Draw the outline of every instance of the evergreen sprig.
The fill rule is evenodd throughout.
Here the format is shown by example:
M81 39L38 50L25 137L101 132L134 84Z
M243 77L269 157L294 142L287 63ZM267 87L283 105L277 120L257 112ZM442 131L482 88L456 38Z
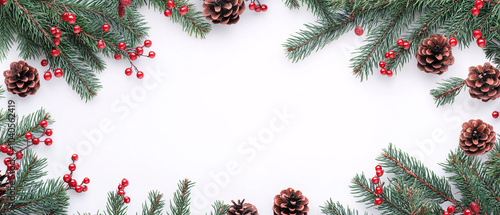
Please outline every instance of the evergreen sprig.
M447 104L451 104L455 102L455 97L466 87L463 79L457 77L453 77L451 78L446 80L445 79L443 83L438 83L439 87L436 89L432 89L430 92L431 96L432 95L437 106L443 106Z
M174 193L173 202L171 200L170 205L171 215L189 215L190 213L190 207L189 209L190 202L190 198L191 190L194 185L194 183L187 179L183 179L185 180L181 180L178 184L178 190Z
M143 215L161 215L164 207L165 203L163 199L163 194L162 194L157 191L151 191L148 196L148 200L143 204Z
M6 129L0 133L0 144L5 144L12 147L17 150L25 146L26 142L25 135L28 131L35 135L43 133L43 128L39 125L40 121L46 120L50 126L55 121L51 118L50 114L43 109L37 111L21 118L16 117L14 129L14 138L11 139L11 133ZM5 123L10 120L6 118L9 118L9 113L6 111L2 113L0 119L1 122Z
M230 205L226 204L225 205L223 201L215 201L213 205L212 204L213 211L209 214L212 215L226 215L228 210L230 207Z

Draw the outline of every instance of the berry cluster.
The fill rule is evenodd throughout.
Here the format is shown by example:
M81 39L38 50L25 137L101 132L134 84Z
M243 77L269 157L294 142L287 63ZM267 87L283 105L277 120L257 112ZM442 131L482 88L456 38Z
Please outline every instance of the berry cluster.
M167 18L168 17L172 16L172 8L173 10L176 6L176 3L172 0L170 0L166 2L165 11L164 9L164 14ZM189 10L188 6L184 4L179 9L179 11L180 15L184 16L185 15L189 12Z
M125 7L127 7L131 5L132 1L130 0L119 0L118 10L118 14L120 18L123 18L125 16L126 12Z
M474 202L471 202L470 205L470 209L466 209L463 211L463 215L468 215L479 214L480 210L480 206ZM449 215L455 213L455 207L453 206L449 206L446 211L444 211L443 215Z
M371 181L372 181L373 184L378 185L375 190L375 193L378 195L382 195L383 193L383 182L381 185L380 181L380 177L385 173L380 165L377 165L375 168L376 172L376 176L373 177ZM374 201L375 205L380 205L383 203L383 199L380 197L376 197Z
M49 29L50 33L54 36L53 43L55 46L51 52L52 57L56 57L60 54L60 50L58 48L58 47L61 42L60 38L62 34L61 30L59 28L61 21L65 21L72 25L74 24L76 20L76 16L68 11L66 7L66 12L64 12L61 16L61 17L57 26L54 26ZM75 24L74 29L74 31L79 33L81 30L79 26Z
M268 8L269 7L265 4L260 4L259 0L249 0L251 1L248 6L249 10L251 10L257 12L266 12ZM258 3L255 3L256 2Z
M128 180L125 177L118 186L118 192L117 190L118 195L123 197L123 203L130 203L130 197L126 196L125 195L125 190L124 192L125 186L126 188L129 184Z
M49 66L49 69L45 71L44 75L44 79L47 81L51 80L52 78L52 73L54 73L54 76L58 78L62 77L63 76L63 72L62 69L58 68L54 68L51 66ZM49 61L47 59L43 59L41 62L41 65L44 67L48 65L49 65Z
M472 15L476 16L479 15L480 11L480 9L481 9L484 7L484 3L483 0L476 0L474 4L474 6L471 11ZM491 2L491 0L484 0L484 1L489 2Z
M68 185L67 190L70 189L74 189L77 193L86 192L88 189L87 185L85 185L90 183L90 179L87 177L84 178L80 184L79 186L77 182L73 177L72 179L73 173L76 169L76 166L74 162L78 160L78 156L77 154L73 154L71 158L73 163L69 164L68 169L70 170L70 174L65 174L63 177L63 181L67 183Z
M134 68L136 72L136 77L141 80L144 76L144 72L138 70L138 68L131 62L137 60L137 58L142 56L144 57L148 57L152 59L155 58L156 54L154 51L150 51L147 56L144 53L144 47L148 48L152 46L152 41L150 40L145 40L143 46L139 46L135 48L127 48L127 47L126 43L122 42L121 41L118 45L118 49L114 56L115 59L118 60L122 59L122 57L119 53L118 50L124 51L128 54L131 67L130 67L125 70L125 74L128 76L132 75L133 69Z
M391 77L393 76L393 72L391 70L387 70L385 67L386 65L385 61L380 61L379 63L380 69L381 67L380 73L383 75L388 75L386 76ZM402 39L398 39L397 41L397 45L405 50L409 49L410 47L410 43L409 41L405 41ZM395 52L391 50L384 55L386 59L393 59L396 57L396 53Z

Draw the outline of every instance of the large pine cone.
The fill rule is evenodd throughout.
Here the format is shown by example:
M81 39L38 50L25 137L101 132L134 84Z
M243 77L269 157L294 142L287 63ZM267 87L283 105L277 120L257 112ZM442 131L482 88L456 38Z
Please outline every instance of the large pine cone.
M468 77L465 82L469 88L469 92L471 97L475 98L480 99L484 102L498 98L500 95L499 86L500 88L500 71L487 62L483 67L479 65L475 68L474 66L469 68L469 73Z
M279 193L281 194L276 195L274 199L274 203L273 207L274 215L306 215L309 210L308 204L309 200L303 195L301 191L292 189L291 187L287 189L283 190Z
M3 74L5 78L5 83L8 91L14 94L18 94L21 97L25 97L28 95L34 95L40 87L40 81L37 69L28 65L25 61L20 61L18 62L12 62L10 65L10 70L6 70Z
M259 214L256 207L253 205L249 203L244 203L245 199L241 200L243 201L238 200L237 204L233 201L232 200L233 205L228 209L227 215L259 215Z
M236 24L239 20L239 16L243 13L245 9L245 5L243 0L205 0L203 5L204 9L203 14L207 20L211 20L215 24Z
M462 125L462 130L460 136L459 146L463 150L465 154L474 156L478 155L483 154L491 150L494 146L496 139L496 134L493 130L493 127L479 119L477 120L470 120Z
M428 73L432 73L440 75L447 71L449 66L453 65L455 60L452 54L452 47L447 42L447 38L440 34L434 34L424 40L421 44L420 42L416 58L418 62L417 65L420 70Z

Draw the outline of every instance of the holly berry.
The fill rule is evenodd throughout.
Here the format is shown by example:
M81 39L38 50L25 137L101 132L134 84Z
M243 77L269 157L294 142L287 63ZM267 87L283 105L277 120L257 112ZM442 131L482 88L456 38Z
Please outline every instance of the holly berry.
M59 38L61 35L61 31L58 29L57 29L54 35L55 38Z
M256 4L253 2L251 2L248 7L249 7L249 10L255 10Z
M130 197L126 196L125 198L124 196L124 203L128 203L126 204L130 203Z
M110 29L110 25L106 23L107 24L103 24L102 27L103 31L108 32Z
M31 132L27 132L25 135L25 137L27 140L31 140L33 136Z
M499 112L497 111L493 111L492 113L492 117L496 119L497 118L499 117Z
M443 215L449 215L449 213L448 212L444 212Z
M387 75L388 77L392 77L393 76L393 72L391 70L387 70Z
M143 72L142 71L138 71L136 75L138 79L142 79L144 76Z
M466 209L465 211L464 209L464 215L472 215L473 214L471 210L470 209Z
M15 163L14 166L15 170L18 170L20 168L20 164L19 163Z
M54 76L58 78L62 77L63 75L63 71L59 68L57 68L54 72ZM51 133L52 135L52 131L50 131Z
M167 7L171 9L175 7L175 2L171 0L169 0L166 5Z
M477 7L473 7L471 11L472 15L476 16L479 15L480 12L478 8Z
M120 2L119 0L120 4L126 7L127 7L131 5L131 0L120 0Z
M382 198L378 197L376 197L374 201L375 205L381 205L383 201Z
M118 53L115 53L114 58L117 60L121 60L122 56Z
M47 129L45 133L47 136L51 136L53 133L53 131L51 129ZM60 72L62 75L62 70ZM57 78L57 75L56 76Z
M76 33L77 34L81 32L81 27L79 25L75 25L73 28L75 34Z
M450 46L455 47L457 44L457 39L455 38L450 38L449 41Z
M0 150L2 153L6 153L8 150L9 149L7 145L3 144L1 145L0 146Z
M266 12L268 8L266 4L262 4L261 6L262 12Z
M44 79L47 81L51 80L52 76L52 74L51 73L47 71L47 72L44 73Z
M182 15L186 15L187 14L189 10L187 6L188 5L184 5L180 8L179 13Z
M380 61L379 64L379 65L381 68L385 68L386 64L384 61Z
M7 177L9 181L13 181L15 178L15 174L10 173L10 174L7 175Z
M78 160L79 156L77 154L73 154L71 158L73 162Z
M133 61L137 60L137 54L134 52L130 52L129 54L129 58Z
M11 162L11 159L12 158L8 157L4 159L4 163L7 167Z
M150 51L148 55L148 57L152 59L155 58L156 55L154 51Z
M123 190L123 187L120 183L118 186L118 190Z
M48 65L48 61L44 59L44 60L41 61L41 65L44 67Z
M400 39L397 41L397 45L401 47L402 45L403 47L404 41L403 39Z
M142 55L143 53L143 48L141 47L137 47L136 50L136 54L138 55Z
M477 0L475 3L475 7L479 9L482 9L484 6L484 2L481 0Z
M34 146L35 145L38 145L40 141L39 140L38 138L33 138L32 142Z
M51 27L50 29L50 33L53 34L55 34L57 30L57 28L55 27Z
M262 9L260 5L256 5L255 10L255 12L261 12L261 8Z
M97 47L100 49L104 49L105 47L105 42L103 40L99 40L97 44Z
M474 202L471 202L470 205L472 212L477 213L475 214L479 214L480 210L480 209L479 205Z
M477 29L473 31L473 37L477 39L481 38L482 36L482 34L480 30L478 29Z
M132 69L131 68L127 68L125 71L125 73L128 77L129 76L132 74Z
M63 181L67 183L69 183L71 180L71 176L69 174L65 174L63 177Z
M481 38L477 40L477 44L480 48L484 48L486 44L486 42L484 38Z
M88 190L88 187L85 185L82 186L82 191L85 192Z
M129 181L125 178L123 178L121 183L124 188L128 186L129 185Z
M76 165L74 163L70 163L72 164L69 164L68 169L71 171L75 171L76 169Z
M13 149L9 149L7 153L7 155L12 156L14 155L14 150Z
M67 22L71 24L74 24L76 20L76 18L74 14L69 14L67 18Z
M60 44L61 40L57 38L56 37L53 41L53 43L57 46Z
M51 52L51 54L53 57L57 57L59 54L60 53L59 50L55 49L54 48Z
M77 193L81 193L83 189L81 185L77 185L76 187L75 185L75 190Z
M90 179L87 177L86 176L83 180L84 185L85 184L89 184L90 183Z
M16 158L19 160L23 158L23 153L21 152L17 152L16 154Z
M39 124L42 128L46 128L48 126L48 122L45 120L41 120Z
M52 145L53 142L51 138L46 138L44 141L44 143L48 146Z
M148 48L152 46L152 41L150 40L145 40L144 42L144 46Z
M395 58L395 52L393 51L389 51L388 53L390 58L392 59Z
M69 186L72 187L76 187L77 185L77 181L75 179L71 179L69 183Z
M384 68L383 67L380 71L381 75L386 75L387 74L387 70Z
M384 174L384 171L382 170L377 170L376 173L377 176L380 177Z
M119 190L118 193L118 195L123 196L125 195L125 191L123 190Z
M384 57L387 59L389 59L390 58L389 53L385 53Z
M383 188L381 187L377 187L375 190L376 193L380 195L381 194L383 193Z
M456 212L455 211L455 207L451 205L447 208L447 212L452 213Z
M377 165L375 168L375 170L382 170L382 169L381 165Z
M118 45L118 47L121 51L122 50L126 49L126 44L124 42L120 42Z
M166 17L170 17L172 15L172 11L168 9L167 8L164 12L164 14Z
M410 43L407 41L403 43L403 48L406 50L410 48Z
M379 184L379 182L380 182L378 177L373 177L371 181L372 181L373 184Z
M64 12L62 16L62 18L64 21L68 21L68 17L69 13L65 12Z
M356 27L355 30L355 34L358 36L362 36L364 32L363 28L360 27Z

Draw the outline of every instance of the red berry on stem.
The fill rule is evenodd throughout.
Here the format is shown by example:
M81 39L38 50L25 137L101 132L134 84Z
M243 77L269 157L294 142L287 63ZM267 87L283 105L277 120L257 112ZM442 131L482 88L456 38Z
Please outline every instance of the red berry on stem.
M63 177L63 181L67 183L69 183L71 180L71 176L69 174L65 174Z
M395 59L395 52L393 51L389 51L388 54L389 54L389 58L393 59L394 57Z
M175 2L171 0L169 0L166 5L167 5L167 7L171 9L175 7Z
M60 45L61 40L57 38L56 37L53 41L53 42L56 46Z
M375 205L381 205L383 202L382 198L378 197L376 197L374 201Z
M376 173L377 176L380 177L384 174L384 171L382 170L377 170Z
M466 215L472 215L473 214L471 210L470 209L466 209L463 214Z
M83 180L84 185L85 184L89 184L90 183L90 179L87 177L86 176Z
M2 153L6 153L8 150L8 149L7 145L3 144L1 145L0 146L0 150Z
M141 47L137 47L136 50L136 54L138 55L142 55L143 53L143 48Z
M15 174L8 174L7 177L9 181L13 181L15 178Z
M110 29L110 25L108 24L103 24L102 27L103 31L108 32Z
M184 5L180 8L179 13L182 15L186 15L187 14L189 10L187 6L188 5Z
M118 45L118 47L120 50L124 50L126 48L126 44L124 42L120 42Z
M381 194L383 193L383 188L381 187L377 187L375 191L376 193L380 195Z
M131 0L120 0L120 2L119 0L120 4L126 7L127 7L131 5Z
M358 36L362 36L364 32L363 28L360 27L356 27L355 30L355 34Z
M23 153L19 151L19 152L16 153L16 158L19 160L23 158Z
M155 58L156 55L154 51L150 51L148 55L149 58Z
M58 78L62 77L63 75L63 71L59 68L57 68L54 72L54 76ZM49 137L50 136L51 136L52 134L52 130L48 129L46 133ZM50 134L49 136L49 133L47 132L50 132Z
M479 9L482 9L484 6L484 2L481 0L477 0L475 3L475 7Z
M382 170L382 169L381 165L377 165L375 168L375 170Z
M81 193L83 190L82 186L81 185L77 185L76 187L75 185L75 190L77 193Z
M48 126L48 122L45 120L41 120L39 124L42 128L46 128Z
M457 39L455 38L450 38L449 41L450 46L455 47L457 44Z
M138 79L142 79L144 76L143 72L142 71L138 71L136 75Z
M78 160L79 156L77 154L73 154L71 158L73 162Z
M62 16L62 18L64 21L68 21L68 19L69 13L65 12L64 12Z
M403 39L400 39L397 41L397 45L401 47L402 45L403 47L404 41Z
M130 203L130 197L126 196L125 198L124 196L124 203Z
M58 29L57 28L55 35L54 33L54 37L59 38L61 35L61 31Z
M7 155L12 156L14 155L14 150L13 149L9 149L7 153Z
M71 171L75 171L76 169L76 165L74 163L70 163L72 164L69 164L68 169Z
M255 10L256 4L253 2L249 3L249 7L248 5L249 9L250 10Z
M380 182L378 177L373 177L371 181L372 181L373 184L379 184L379 182Z
M53 142L51 138L46 138L44 141L44 143L48 146L52 145Z
M255 12L261 12L261 8L262 9L260 5L256 5L255 10Z
M389 59L390 58L389 53L385 53L384 57L387 59Z
M44 60L41 61L41 65L44 67L48 65L48 61L44 59Z
M123 190L123 187L120 183L118 186L118 190Z
M383 68L387 65L386 64L384 61L380 61L379 64L380 67Z
M33 138L32 142L34 146L35 145L38 145L40 141L39 140L38 138Z
M125 73L128 77L129 76L132 74L132 69L131 68L127 68L125 71Z
M97 47L100 49L104 49L105 47L105 42L103 40L99 40L97 44Z
M114 58L117 60L121 60L122 56L118 53L115 53Z
M478 29L477 29L473 31L473 37L477 39L481 38L482 36L482 34L480 30Z
M75 23L76 19L75 15L73 14L69 14L67 19L68 23L73 24Z
M8 157L4 159L4 163L7 167L11 162L11 159L12 158Z
M51 52L51 54L53 57L57 57L59 54L60 53L59 50L55 49L54 48Z
M128 186L129 185L129 181L125 178L123 178L121 183L124 188Z
M129 58L133 61L137 60L137 54L134 52L130 52L129 54Z
M72 187L76 187L77 183L77 182L75 179L71 179L69 183L69 186Z
M387 75L388 77L392 77L393 76L393 72L391 70L387 70Z
M88 187L85 185L82 186L82 191L85 192L88 190Z
M473 7L471 11L472 15L476 16L479 15L480 12L478 8L477 7Z
M150 40L145 40L144 42L144 46L148 48L152 46L152 41Z
M448 212L444 212L443 215L449 215L449 213Z
M262 12L266 12L268 8L266 4L262 4L262 7L261 5Z
M119 190L118 193L118 195L123 196L125 195L125 191L123 190Z
M25 135L25 137L27 140L31 140L33 136L31 132L27 132Z
M406 41L405 43L404 41L403 48L406 50L410 48L410 43Z
M55 34L57 30L57 28L55 27L51 27L50 29L50 33L53 34Z
M479 205L474 202L471 202L470 205L471 209L473 213L479 214L480 210L480 209Z
M486 42L484 38L481 38L477 40L477 44L479 47L484 48L486 44Z
M77 34L81 32L81 27L79 25L75 25L73 28L75 34L76 33Z
M172 11L168 9L167 8L164 12L164 14L166 17L170 17L172 15Z
M499 116L499 112L497 111L493 111L492 114L493 119L494 118L498 118Z
M383 67L380 71L380 72L382 75L386 75L387 74L387 70L384 68Z
M15 170L18 170L20 168L20 164L18 163L16 163L14 164Z
M51 80L52 76L52 74L51 73L47 71L47 72L44 73L44 79L47 81Z

